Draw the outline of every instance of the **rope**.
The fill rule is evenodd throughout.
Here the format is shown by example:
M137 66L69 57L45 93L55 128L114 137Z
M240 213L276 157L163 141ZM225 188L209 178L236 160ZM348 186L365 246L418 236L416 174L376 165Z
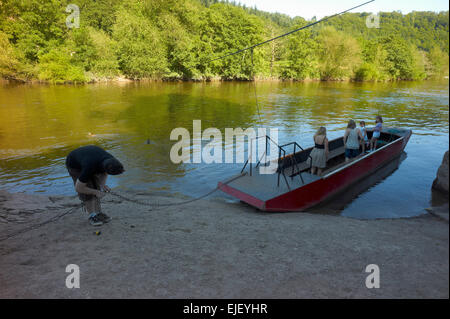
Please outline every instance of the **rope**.
M226 57L232 56L238 54L247 50L249 50L267 43L286 36L291 34L302 30L308 28L312 26L328 20L360 7L372 2L376 0L371 0L341 12L328 17L323 18L317 21L307 25L283 34L267 40L248 47L225 55L208 61L205 63L210 63L210 62L222 59Z
M72 208L61 214L53 217L43 222L33 225L1 238L0 237L0 242L4 241L8 239L19 235L30 231L41 227L52 222L54 222L67 215L71 213L76 209L80 207L82 205L76 205L78 206Z
M184 201L175 203L159 204L161 203L148 203L138 200L127 197L112 191L109 191L108 193L121 199L127 201L135 203L143 206L158 207L165 207L183 205L197 201L202 199L210 195L219 190L218 186L199 197ZM28 227L11 234L7 235L4 237L0 238L0 242L4 241L8 239L41 227L52 222L54 222L67 215L71 213L76 209L81 207L84 209L83 203L70 209L63 213L53 217L45 221ZM239 178L243 177L246 174L242 174L229 180L222 184L226 185ZM98 200L96 204L97 208L100 209L100 200Z
M371 0L364 3L328 17L322 19L305 26L256 44L229 54L207 61L207 63L238 54L247 50L251 50L252 76L253 74L253 50L254 48L275 40L310 27L325 21L372 2L376 0ZM183 205L202 199L210 195L219 189L219 187L217 187L207 193L197 198L177 203L161 204L150 204L134 199L128 198L115 192L109 192L113 195L126 201L133 202L140 205L155 207L165 207ZM69 214L79 207L77 206L59 215L53 217L48 220L21 230L15 233L6 236L0 239L0 242L40 227L52 222L56 221L64 216ZM260 123L261 125L261 118L257 96L256 87L256 83L254 83L254 88L256 104ZM230 183L233 179L224 184ZM236 178L242 177L244 175L241 175Z
M162 204L157 203L153 204L146 203L138 200L129 198L112 191L108 192L108 193L121 199L127 201L135 203L141 205L145 206L158 207L164 207L182 205L190 203L204 198L210 195L219 189L217 186L216 188L201 196L200 197L185 201L176 203ZM4 241L30 231L41 227L52 222L54 222L67 215L71 213L76 209L80 207L85 208L82 203L76 207L74 207L63 213L59 215L53 217L43 222L33 225L1 238L0 237L0 242ZM95 207L100 208L100 201L98 200Z
M113 191L108 192L108 193L121 199L130 202L132 202L139 205L144 206L155 208L156 207L166 207L184 205L200 200L209 196L218 190L219 190L219 186L216 186L215 188L208 192L198 197L188 200L180 202L172 203L167 203L163 204L157 203L149 203L145 202L125 196ZM226 185L244 176L246 174L242 174L229 180L222 184Z
M159 203L149 203L127 197L116 192L111 191L108 193L119 198L126 201L135 203L136 204L143 206L156 207L165 207L183 205L202 199L210 195L219 189L218 187L217 187L205 194L197 198L191 199L186 201L174 203L167 203L163 204Z
M261 117L258 100L257 96L257 92L256 83L254 76L254 66L253 53L253 49L251 49L251 67L252 65L251 72L251 77L253 81L254 87L254 92L256 105L259 119L260 126L262 127L262 122Z

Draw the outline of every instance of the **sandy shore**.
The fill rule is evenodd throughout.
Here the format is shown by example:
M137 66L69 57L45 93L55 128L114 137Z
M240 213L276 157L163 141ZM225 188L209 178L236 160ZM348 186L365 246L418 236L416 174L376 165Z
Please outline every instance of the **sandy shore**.
M0 298L262 298L449 298L449 220L430 213L417 218L388 220L357 220L334 215L301 213L273 214L261 213L243 204L212 200L203 200L183 206L175 206L153 211L145 207L123 201L109 195L103 201L104 210L114 218L111 222L97 229L89 225L86 214L77 209L54 222L0 242ZM46 220L79 205L76 197L11 194L0 191L0 238L24 228ZM367 264L377 264L380 269L380 289L367 289L365 284ZM80 289L68 289L65 285L67 264L77 264L80 268ZM175 202L181 199L128 194L149 202ZM93 234L95 230L101 230L101 235Z

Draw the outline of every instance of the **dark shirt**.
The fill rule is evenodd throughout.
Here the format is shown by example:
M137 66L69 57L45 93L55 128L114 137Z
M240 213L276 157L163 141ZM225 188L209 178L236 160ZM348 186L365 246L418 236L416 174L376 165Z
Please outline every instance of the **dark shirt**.
M319 144L315 143L315 148L320 149L324 149L324 144Z
M101 148L97 146L93 145L89 145L78 148L70 152L66 159L66 166L70 168L82 170L78 179L82 182L86 183L96 174L105 173L102 163L105 159L113 158L113 156Z

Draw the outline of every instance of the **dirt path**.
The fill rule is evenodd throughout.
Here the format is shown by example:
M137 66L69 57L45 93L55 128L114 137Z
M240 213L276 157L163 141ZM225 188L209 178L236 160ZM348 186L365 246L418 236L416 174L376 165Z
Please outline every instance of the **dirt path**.
M114 218L112 222L99 228L101 235L95 235L84 214L79 210L45 226L0 242L0 298L7 298L239 298L449 298L449 222L431 215L409 219L363 221L338 216L302 213L274 214L261 213L246 205L204 200L182 206L155 211L110 197L104 202L104 210ZM76 197L49 197L0 192L0 237L61 213L78 204ZM77 264L80 268L80 289L68 289L65 285L67 264ZM369 264L377 264L380 269L380 289L367 289L365 267ZM180 199L137 196L143 200L166 202Z

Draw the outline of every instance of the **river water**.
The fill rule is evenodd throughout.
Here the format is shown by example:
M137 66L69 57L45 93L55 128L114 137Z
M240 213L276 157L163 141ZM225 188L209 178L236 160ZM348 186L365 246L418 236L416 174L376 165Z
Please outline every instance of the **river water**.
M217 128L224 134L226 128L278 128L279 144L296 141L305 148L313 145L312 136L319 126L326 126L329 139L342 136L348 120L364 121L372 127L376 114L382 114L385 125L412 128L413 134L398 166L366 185L337 207L336 212L348 217L365 218L390 218L416 216L435 203L437 197L430 189L444 153L449 147L449 85L447 81L375 83L312 82L305 83L267 82L249 83L245 82L179 83L124 83L56 86L29 84L23 85L0 83L0 189L17 192L74 195L74 190L64 166L65 157L69 151L81 145L96 144L108 150L123 162L127 170L125 174L109 179L109 186L148 192L177 193L189 196L200 196L216 186L217 182L239 172L243 164L237 163L191 163L173 164L170 159L170 150L176 141L169 140L173 128L182 127L192 132L193 120L201 120L202 129ZM216 192L212 199L231 201L224 193ZM259 106L259 115L255 100L255 88ZM234 144L225 144L224 149L233 148Z

